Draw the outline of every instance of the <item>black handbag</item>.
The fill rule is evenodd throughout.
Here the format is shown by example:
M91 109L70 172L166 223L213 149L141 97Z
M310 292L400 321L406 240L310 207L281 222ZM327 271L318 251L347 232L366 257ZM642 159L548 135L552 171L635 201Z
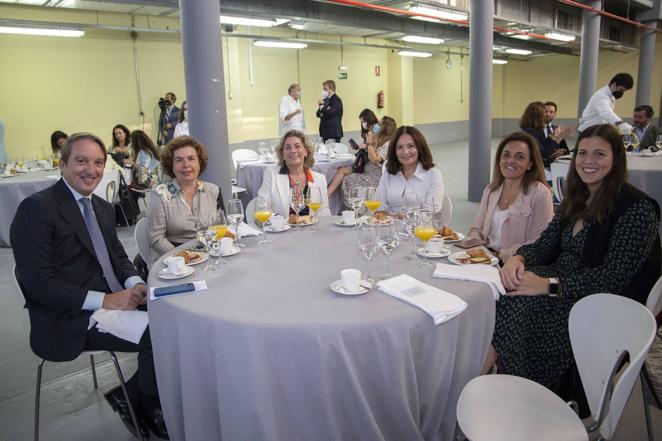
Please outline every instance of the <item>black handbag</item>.
M132 225L135 223L140 212L137 202L132 195L130 189L127 185L121 173L119 173L120 177L119 192L119 203L115 204L116 216L116 221L118 226L125 226Z
M361 174L364 173L366 165L368 161L368 154L367 149L361 149L356 153L356 157L352 166L352 172Z

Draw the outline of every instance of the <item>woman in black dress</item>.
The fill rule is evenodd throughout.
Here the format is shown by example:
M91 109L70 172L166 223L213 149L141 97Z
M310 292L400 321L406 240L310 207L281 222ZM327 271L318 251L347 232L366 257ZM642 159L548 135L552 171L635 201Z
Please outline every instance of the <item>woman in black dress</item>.
M541 101L536 101L529 104L522 115L519 124L521 129L535 138L539 145L544 167L549 169L551 163L559 156L566 153L564 149L560 149L559 144L565 137L569 129L567 128L557 127L553 133L545 133L544 124L545 106Z
M487 372L496 361L500 372L525 377L551 389L574 361L568 333L568 320L570 309L581 297L604 292L622 295L644 303L650 290L660 274L659 204L626 182L626 161L625 150L619 133L613 126L605 124L588 128L580 135L568 175L566 196L561 205L560 212L535 243L523 246L505 264L501 271L501 280L509 292L497 302L495 331L483 372Z

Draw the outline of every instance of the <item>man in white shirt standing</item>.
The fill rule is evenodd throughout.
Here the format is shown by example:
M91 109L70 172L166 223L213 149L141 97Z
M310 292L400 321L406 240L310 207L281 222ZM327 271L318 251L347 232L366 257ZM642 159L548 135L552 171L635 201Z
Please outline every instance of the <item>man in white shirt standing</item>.
M621 98L625 92L633 88L634 82L633 77L627 73L619 73L612 78L608 85L598 90L593 94L584 110L583 110L578 129L580 133L587 128L594 125L607 123L616 125L622 133L629 133L633 127L625 122L614 112L615 100Z
M301 86L295 83L288 87L288 95L282 97L280 101L279 112L279 135L281 136L291 130L298 130L305 134L305 121L302 107L300 102L301 92Z

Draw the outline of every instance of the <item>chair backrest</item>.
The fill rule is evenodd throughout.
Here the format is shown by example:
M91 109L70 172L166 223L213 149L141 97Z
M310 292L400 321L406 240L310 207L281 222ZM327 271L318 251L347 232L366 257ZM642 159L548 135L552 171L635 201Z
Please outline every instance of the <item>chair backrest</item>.
M651 290L647 299L646 307L650 310L654 317L658 316L662 310L662 277L660 277L655 284Z
M134 240L139 253L143 260L149 267L150 263L150 247L148 231L148 223L146 218L141 218L137 223L135 227L134 234Z
M116 186L116 182L114 181L109 181L106 187L106 201L112 204L115 202Z
M611 439L641 368L656 331L655 321L650 311L637 302L628 298L611 294L594 294L579 300L572 308L569 319L569 332L573 352L590 409L596 422L600 423L600 433L606 439ZM629 356L629 362L621 369L623 355ZM620 372L620 376L617 381L614 375Z
M442 226L449 226L452 218L452 214L453 210L452 201L449 195L445 192L443 199L441 211L441 222Z
M335 143L335 145L334 149L337 154L347 154L349 150L347 145L343 143Z
M569 168L569 164L564 162L552 162L550 166L551 173L552 177L552 187L554 195L559 202L563 201L565 190L565 181Z
M259 159L259 155L256 151L249 149L237 149L232 152L232 157L233 165L236 171L238 162L242 160L255 160Z
M255 221L254 214L255 212L256 198L253 198L247 205L245 209L245 211L246 223L254 227L256 226Z

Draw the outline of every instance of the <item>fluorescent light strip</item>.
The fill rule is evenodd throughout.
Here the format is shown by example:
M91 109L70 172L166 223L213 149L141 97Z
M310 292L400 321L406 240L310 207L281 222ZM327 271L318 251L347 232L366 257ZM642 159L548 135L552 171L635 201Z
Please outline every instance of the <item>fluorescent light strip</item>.
M289 20L283 19L278 19L272 20L251 18L243 17L225 16L221 15L220 20L220 24L241 25L247 26L264 27L272 27L289 22Z
M0 27L0 33L11 34L29 35L46 36L76 37L82 37L85 33L83 30L71 29L26 28L22 27Z
M400 51L399 50L398 55L403 56L415 57L424 58L428 58L432 56L432 53L427 52L409 51Z
M401 39L404 41L414 43L429 44L436 45L440 44L444 42L444 40L439 38L425 37L418 36L412 35L406 35Z
M505 50L506 53L520 55L531 55L533 52L531 50L517 49L511 48L509 48Z
M303 24L290 24L289 27L296 30L303 30L305 27L305 25Z
M307 44L303 43L287 42L283 41L265 40L258 40L254 42L255 46L261 47L280 48L299 49L303 49L307 47Z
M544 34L546 38L547 38L560 41L567 42L575 41L576 37L576 36L572 35L559 33L555 32L550 32Z
M531 38L529 35L525 34L515 34L510 36L513 38L524 40L530 40Z
M507 60L499 59L493 59L492 62L493 64L502 65L507 64L508 62Z
M468 14L460 12L453 11L441 9L431 8L419 6L413 6L408 9L412 12L428 15L442 19L453 20L465 20L468 18ZM411 17L424 20L427 18L425 17ZM426 19L429 21L432 19Z

